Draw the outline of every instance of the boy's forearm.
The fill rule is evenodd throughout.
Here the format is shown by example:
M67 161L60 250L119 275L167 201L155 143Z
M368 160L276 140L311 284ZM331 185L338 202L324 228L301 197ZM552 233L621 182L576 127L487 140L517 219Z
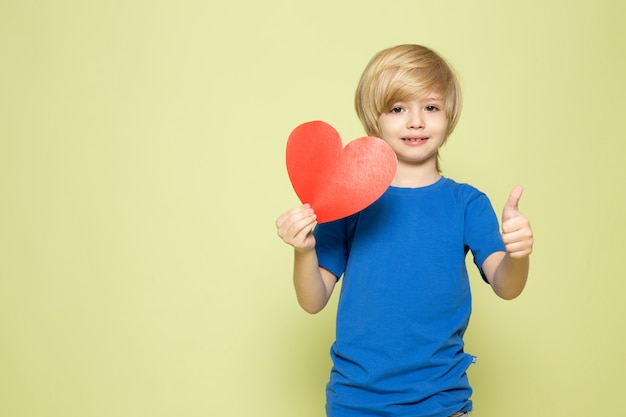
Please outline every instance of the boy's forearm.
M332 288L329 289L323 278L322 273L318 264L318 259L315 250L305 251L294 250L294 267L293 280L298 302L303 309L308 312L313 314L322 310L328 301Z
M494 292L500 297L508 300L513 299L520 295L524 288L526 283L529 271L529 257L513 258L507 252L500 262L496 270L492 285Z

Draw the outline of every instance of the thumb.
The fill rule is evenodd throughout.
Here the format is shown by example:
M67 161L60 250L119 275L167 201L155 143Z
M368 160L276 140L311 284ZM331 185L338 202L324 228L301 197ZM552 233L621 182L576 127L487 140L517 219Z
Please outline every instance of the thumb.
M518 185L514 188L510 194L507 202L504 207L502 218L503 223L504 222L510 219L519 215L520 213L518 207L521 196L523 192L523 187Z

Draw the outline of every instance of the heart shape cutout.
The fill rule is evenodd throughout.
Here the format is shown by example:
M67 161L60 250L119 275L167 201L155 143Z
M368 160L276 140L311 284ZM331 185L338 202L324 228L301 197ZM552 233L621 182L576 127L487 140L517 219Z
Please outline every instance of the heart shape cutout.
M309 203L316 213L318 224L346 217L362 210L378 199L392 183L397 167L397 159L393 150L381 139L369 136L356 139L348 143L344 149L339 133L330 125L321 121L312 121L300 125L291 132L287 144L286 155L287 171L294 190L302 203Z

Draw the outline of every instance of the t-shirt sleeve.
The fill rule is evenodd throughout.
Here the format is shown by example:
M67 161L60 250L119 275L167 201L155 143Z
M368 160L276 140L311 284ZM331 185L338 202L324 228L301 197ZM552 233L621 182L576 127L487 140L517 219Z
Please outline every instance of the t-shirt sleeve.
M492 205L486 194L479 193L469 200L466 208L464 237L466 246L470 249L473 255L474 261L480 272L483 280L487 281L482 268L484 262L492 253L500 251L505 251L505 247L500 232L498 220Z
M350 218L319 224L315 227L313 233L316 239L316 251L319 265L333 273L339 279L343 274L346 268L349 251L349 238L348 233Z

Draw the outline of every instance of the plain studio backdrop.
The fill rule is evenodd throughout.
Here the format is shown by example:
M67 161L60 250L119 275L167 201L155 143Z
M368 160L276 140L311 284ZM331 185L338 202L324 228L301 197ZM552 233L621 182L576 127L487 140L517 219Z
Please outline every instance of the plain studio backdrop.
M626 90L626 15L621 1L339 1L78 0L4 2L0 2L0 415L8 417L322 416L337 295L323 312L311 317L297 306L291 282L292 251L277 238L273 220L298 202L286 175L284 152L292 128L308 120L323 120L333 125L347 142L364 134L353 110L353 93L360 73L374 52L399 43L422 43L444 54L459 71L465 98L460 124L441 153L444 175L485 190L499 213L516 183L526 186L519 208L531 219L536 238L529 284L520 299L502 302L473 271L474 314L466 337L467 351L479 357L471 369L476 417L602 416L623 414L626 326L625 236L626 138L623 132Z

